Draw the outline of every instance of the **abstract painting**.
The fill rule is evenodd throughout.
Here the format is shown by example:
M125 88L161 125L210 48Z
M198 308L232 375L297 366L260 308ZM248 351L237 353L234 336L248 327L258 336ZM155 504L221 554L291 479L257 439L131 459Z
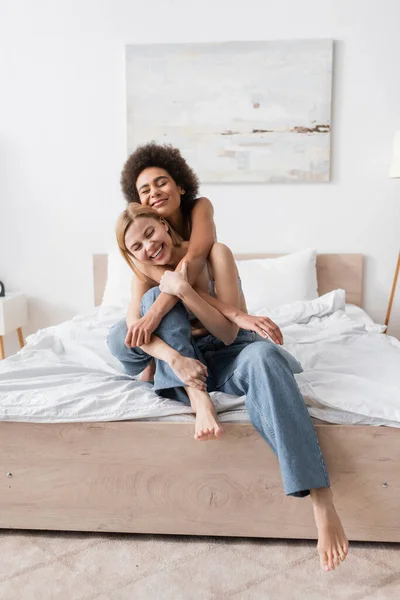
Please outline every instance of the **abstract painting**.
M177 146L199 176L201 183L272 182L329 182L330 163L331 101L333 41L322 39L248 42L130 45L126 47L127 128L128 152L132 152L138 145L153 141Z

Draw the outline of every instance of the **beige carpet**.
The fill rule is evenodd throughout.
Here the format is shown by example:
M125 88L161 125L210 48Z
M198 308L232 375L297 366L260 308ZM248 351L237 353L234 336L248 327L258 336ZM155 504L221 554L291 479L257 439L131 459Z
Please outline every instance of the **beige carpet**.
M331 599L362 600L400 600L400 544L372 544L352 543L348 560L332 574L320 571L315 549L315 542L225 538L202 538L178 536L163 536L20 531L0 530L0 600L205 600L220 599L245 600L327 600Z

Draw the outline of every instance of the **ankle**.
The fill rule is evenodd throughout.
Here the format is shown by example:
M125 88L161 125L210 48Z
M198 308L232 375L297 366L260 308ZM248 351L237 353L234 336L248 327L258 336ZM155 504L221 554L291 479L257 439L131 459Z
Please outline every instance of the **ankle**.
M314 507L321 507L321 508L333 505L333 494L331 488L327 487L322 488L315 488L310 490L310 494L312 502Z
M195 413L199 410L203 410L209 407L209 406L213 406L211 399L208 392L204 392L190 387L184 387L187 393L192 407Z

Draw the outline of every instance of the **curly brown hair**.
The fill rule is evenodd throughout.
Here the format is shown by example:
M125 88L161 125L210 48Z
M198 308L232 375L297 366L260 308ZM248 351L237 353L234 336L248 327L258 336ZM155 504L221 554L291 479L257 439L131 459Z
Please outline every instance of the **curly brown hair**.
M197 176L182 156L179 150L171 145L160 145L154 142L149 143L138 147L129 157L125 163L121 175L121 184L124 195L128 203L135 202L140 203L140 199L136 187L136 182L141 172L145 169L151 167L158 167L166 170L178 186L182 187L185 193L181 200L181 210L186 232L190 235L191 223L191 213L197 199L199 186L199 180Z

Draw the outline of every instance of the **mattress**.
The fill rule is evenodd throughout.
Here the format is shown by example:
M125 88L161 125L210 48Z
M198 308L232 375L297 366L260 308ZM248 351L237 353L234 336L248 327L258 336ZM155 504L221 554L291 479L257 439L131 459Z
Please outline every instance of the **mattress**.
M150 385L127 375L107 348L106 339L110 327L124 315L120 308L98 307L89 313L80 315L59 325L43 329L28 337L26 346L17 354L0 362L0 420L34 422L84 422L132 420L194 421L191 407L157 396ZM382 334L384 326L374 323L362 309L345 303L345 291L336 290L313 301L292 303L275 309L263 311L281 327L285 341L284 347L296 357L305 371L295 377L312 416L333 423L343 423L400 426L400 341ZM214 391L211 395L222 422L248 420L244 398Z

